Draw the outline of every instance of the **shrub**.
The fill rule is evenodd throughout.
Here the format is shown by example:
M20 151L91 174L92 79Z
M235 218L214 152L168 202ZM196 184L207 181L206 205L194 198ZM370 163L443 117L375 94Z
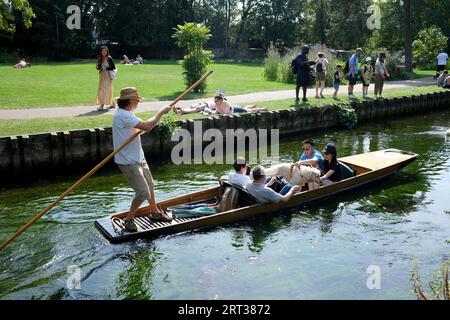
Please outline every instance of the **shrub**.
M173 36L176 41L176 45L183 49L184 47L186 53L183 59L182 66L184 70L183 74L184 74L186 86L189 87L200 79L206 72L207 67L211 62L213 55L211 51L204 50L203 47L211 37L210 29L205 26L192 23L186 23L183 25L178 25ZM197 92L205 92L207 85L205 81L194 90Z
M339 124L344 127L351 129L355 127L357 123L357 115L355 110L348 104L337 104L336 106L336 110L338 118Z
M268 49L267 56L264 61L265 65L264 74L264 78L270 81L277 81L278 79L280 66L281 62L281 58L279 53L277 49L271 44Z
M446 47L448 38L445 36L440 28L436 26L433 26L423 29L418 33L418 37L413 43L413 56L417 64L422 67L434 69L436 58L438 52Z
M170 114L169 114L162 117L156 128L162 139L165 139L169 137L178 129L174 115Z
M286 83L295 83L296 79L294 73L293 75L291 64L293 59L294 60L295 59L299 50L295 49L289 49L281 59L280 65L279 80L280 81Z

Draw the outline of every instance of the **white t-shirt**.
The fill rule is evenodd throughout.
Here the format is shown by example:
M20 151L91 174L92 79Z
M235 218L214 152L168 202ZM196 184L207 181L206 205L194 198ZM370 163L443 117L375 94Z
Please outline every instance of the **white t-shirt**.
M378 59L377 60L375 66L375 74L378 75L385 75L386 71L385 64Z
M114 150L118 148L130 138L134 134L139 130L134 127L139 124L142 120L135 116L132 112L119 108L118 108L114 116L112 129ZM127 165L141 163L146 160L143 151L140 136L131 142L115 156L115 162L118 164L122 164Z
M438 64L439 65L447 65L448 59L449 58L447 53L443 52L441 53L437 56Z
M245 188L252 182L249 176L239 173L235 172L231 172L233 173L230 173L228 179L230 183Z

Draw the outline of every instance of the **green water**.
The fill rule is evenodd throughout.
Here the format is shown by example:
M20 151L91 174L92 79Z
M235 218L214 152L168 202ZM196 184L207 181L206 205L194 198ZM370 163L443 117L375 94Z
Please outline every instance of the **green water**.
M112 246L94 227L94 219L127 209L133 194L122 176L115 169L93 177L84 185L0 254L0 299L290 299L414 299L409 273L417 264L423 281L429 281L441 261L450 258L450 140L444 133L450 126L450 111L393 122L360 127L353 131L333 131L312 134L322 148L327 141L336 141L342 156L388 148L397 148L420 153L420 159L390 179L364 189L337 196L315 204L269 216L201 231L163 237L155 240L142 240ZM60 177L57 182L41 181L31 186L8 187L0 190L0 239L5 239L66 189L77 177ZM168 164L156 164L151 168L158 184L156 193L159 200L214 185L219 177L228 171L228 166L176 166ZM280 148L282 161L291 161L298 156L302 136L284 140ZM66 289L67 268L73 264L81 269L81 290ZM367 268L372 265L381 267L381 290L367 289Z

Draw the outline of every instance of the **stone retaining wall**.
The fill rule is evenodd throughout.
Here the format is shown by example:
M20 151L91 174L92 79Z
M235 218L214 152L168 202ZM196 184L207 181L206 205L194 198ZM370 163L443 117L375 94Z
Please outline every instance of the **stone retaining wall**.
M31 135L15 136L0 138L0 172L1 180L14 179L19 176L33 177L41 175L49 176L66 173L70 171L86 171L103 159L113 151L112 142L112 128L97 128L91 129ZM303 108L272 111L259 114L242 114L222 116L215 116L199 119L178 121L178 126L189 131L193 134L195 122L202 122L203 131L214 127L225 133L225 129L279 129L282 136L301 133L314 130L334 128L339 126L335 105L326 105L322 107ZM358 115L358 122L362 123L384 119L387 120L436 110L450 106L450 91L386 99L355 102L350 103ZM176 143L161 137L159 131L155 130L142 136L142 142L144 150L153 159L165 159L170 155L172 148Z

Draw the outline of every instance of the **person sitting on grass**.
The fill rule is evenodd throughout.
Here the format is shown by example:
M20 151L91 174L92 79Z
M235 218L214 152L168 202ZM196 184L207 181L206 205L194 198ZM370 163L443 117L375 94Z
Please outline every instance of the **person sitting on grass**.
M263 108L259 108L255 105L249 105L245 107L241 107L236 105L232 106L228 101L226 101L222 95L217 95L214 99L216 114L223 114L244 113L254 113L263 111L267 111L267 109Z
M264 168L261 166L256 166L252 172L253 182L247 185L247 191L255 198L258 203L287 203L291 199L293 195L301 190L301 186L293 186L286 195L282 195L276 192L269 187L277 180L273 179L266 185L266 177Z
M130 60L127 55L123 55L123 59L122 64L128 65L131 64Z
M447 76L445 80L444 81L443 88L446 89L450 89L450 76Z
M139 64L144 64L144 61L140 54L138 54L136 60L138 63Z
M341 171L339 162L337 160L337 150L334 144L329 143L323 151L325 157L324 164L324 175L320 177L322 185L327 186L337 182L341 181Z
M369 88L373 75L374 70L373 69L372 64L372 60L371 56L366 58L366 63L363 68L362 74L363 86L363 99L367 99L368 97Z
M443 87L444 85L445 80L448 76L448 70L444 70L442 74L437 78L437 83L439 87Z
M344 78L343 70L342 65L338 64L336 67L336 71L334 74L334 91L333 98L334 100L338 100L337 95L338 94L342 79Z

